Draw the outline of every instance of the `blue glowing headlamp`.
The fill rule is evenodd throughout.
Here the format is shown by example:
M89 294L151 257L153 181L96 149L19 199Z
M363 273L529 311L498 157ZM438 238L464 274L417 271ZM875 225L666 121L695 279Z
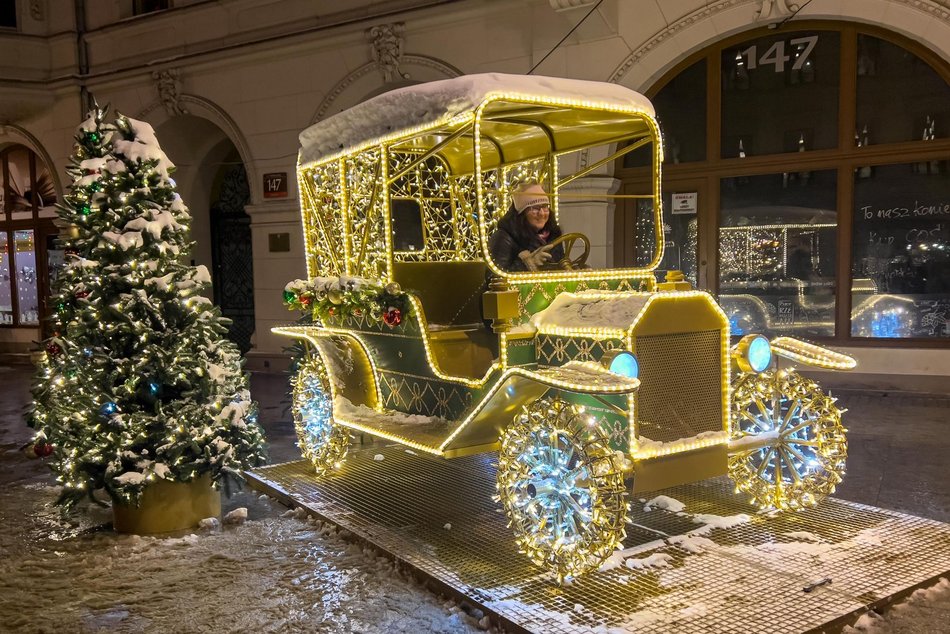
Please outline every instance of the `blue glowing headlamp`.
M625 350L618 349L609 351L602 357L601 362L610 372L629 378L638 378L639 372L639 364L635 355Z
M733 356L740 370L744 372L760 373L769 368L772 362L772 351L769 341L764 335L752 334L744 336L735 347L733 352Z

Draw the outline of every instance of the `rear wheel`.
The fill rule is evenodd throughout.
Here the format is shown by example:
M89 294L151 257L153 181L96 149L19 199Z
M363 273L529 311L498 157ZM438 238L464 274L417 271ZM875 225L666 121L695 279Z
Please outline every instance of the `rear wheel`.
M334 423L332 399L329 376L325 365L319 353L312 353L300 364L293 383L293 415L298 441L303 457L313 465L318 475L323 476L342 465L348 450L349 436L345 429Z
M792 371L778 371L742 375L733 387L732 413L733 421L733 441L759 436L767 438L769 443L756 449L734 451L729 458L729 472L738 490L751 494L754 503L764 509L797 509L814 505L833 492L844 475L847 450L846 430L841 423L842 411L835 404L834 399L824 393L816 383Z
M497 488L520 549L537 565L552 570L560 580L596 569L621 543L625 536L625 522L628 510L621 457L611 450L607 435L599 426L587 424L584 415L574 406L560 399L541 399L524 408L502 435L497 478Z

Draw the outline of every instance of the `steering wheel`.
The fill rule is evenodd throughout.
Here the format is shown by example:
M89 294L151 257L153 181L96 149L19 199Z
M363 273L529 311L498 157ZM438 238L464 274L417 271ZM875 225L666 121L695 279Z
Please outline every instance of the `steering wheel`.
M563 244L564 256L560 261L547 263L543 268L545 270L571 270L584 267L589 256L591 244L589 239L586 235L579 233L568 233L562 235L543 247L551 251L557 245ZM583 251L578 257L571 259L571 252L577 240L583 242Z

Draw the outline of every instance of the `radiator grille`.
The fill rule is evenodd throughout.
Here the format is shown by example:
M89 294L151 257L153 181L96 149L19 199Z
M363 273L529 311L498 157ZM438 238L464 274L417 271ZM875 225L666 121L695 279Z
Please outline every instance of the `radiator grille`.
M711 431L723 431L723 403L721 374L722 370L720 330L680 334L636 337L635 347L640 366L641 386L638 393L637 404L638 436L659 442L669 442Z

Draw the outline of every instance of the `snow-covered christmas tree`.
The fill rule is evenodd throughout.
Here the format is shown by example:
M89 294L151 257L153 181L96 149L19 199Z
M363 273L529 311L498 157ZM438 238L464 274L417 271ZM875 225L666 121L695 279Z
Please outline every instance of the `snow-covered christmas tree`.
M53 286L52 336L44 342L45 354L38 366L33 388L34 404L27 421L35 430L34 453L51 456L51 467L64 487L59 502L68 508L100 488L121 504L135 504L147 483L157 480L188 482L206 473L217 483L263 461L263 438L238 349L225 338L227 321L202 293L211 282L207 268L182 264L190 251L189 230L190 216L169 175L174 167L160 148L151 125L119 115L106 122L107 109L97 109L79 126L70 174L74 181L58 216L71 228L60 241L67 254L67 264Z

